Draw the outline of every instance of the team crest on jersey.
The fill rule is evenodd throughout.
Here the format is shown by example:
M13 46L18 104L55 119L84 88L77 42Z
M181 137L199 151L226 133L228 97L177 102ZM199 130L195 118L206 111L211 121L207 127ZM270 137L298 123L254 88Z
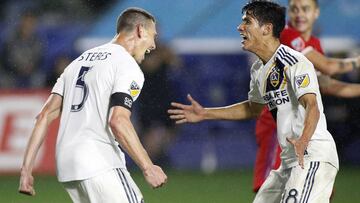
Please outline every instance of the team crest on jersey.
M131 83L129 91L131 96L134 97L138 96L140 92L140 88L138 84L134 81L131 82L133 83Z
M292 42L291 40L291 45L294 49L298 51L302 51L305 47L305 43L301 37L299 37L295 38Z
M273 87L277 87L280 81L280 75L278 71L277 72L276 68L273 68L271 73L270 74L270 83Z
M304 75L296 76L295 79L296 85L300 88L304 88L308 86L310 83L310 79L308 74L302 74Z

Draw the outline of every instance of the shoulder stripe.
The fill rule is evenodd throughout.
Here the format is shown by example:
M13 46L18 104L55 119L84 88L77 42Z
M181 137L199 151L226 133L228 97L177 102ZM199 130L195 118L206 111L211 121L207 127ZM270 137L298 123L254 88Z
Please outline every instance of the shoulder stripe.
M296 64L298 62L297 58L290 54L290 53L286 51L284 47L283 46L280 50L284 51L282 52L284 53L288 56L295 61Z
M294 60L297 62L298 62L297 58L292 55L288 52L282 47L283 51L288 55Z
M278 53L279 57L278 58L283 60L281 61L287 61L285 62L291 66L295 64L291 61L289 61L291 60L287 58L289 57L285 57L280 51Z
M297 62L295 61L294 61L290 54L289 55L286 51L285 53L285 50L281 48L279 51L281 53L282 53L283 56L292 62L293 63L289 65L293 65Z
M291 66L295 65L298 61L298 59L294 56L292 55L283 48L285 47L281 47L278 51L277 54L279 55L279 59L283 59L281 60L284 61Z

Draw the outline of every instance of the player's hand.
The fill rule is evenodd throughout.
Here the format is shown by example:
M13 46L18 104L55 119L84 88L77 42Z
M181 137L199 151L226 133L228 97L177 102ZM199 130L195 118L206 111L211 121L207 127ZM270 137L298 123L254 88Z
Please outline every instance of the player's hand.
M22 171L21 173L19 187L18 191L23 194L33 196L35 195L35 191L33 187L34 181L34 179L30 172L24 172Z
M166 175L160 167L156 165L151 165L151 166L143 170L143 174L145 178L145 179L152 188L158 188L164 185L167 181L167 177Z
M288 142L292 144L294 147L296 156L297 156L299 164L302 169L304 169L304 154L308 143L300 139L295 140L297 139L286 138Z
M176 109L169 109L168 112L170 114L170 118L174 120L176 120L176 124L180 124L188 122L194 123L197 122L204 120L205 110L201 105L188 94L187 98L191 103L191 105L185 105L180 103L172 102L171 104L172 106L178 108Z

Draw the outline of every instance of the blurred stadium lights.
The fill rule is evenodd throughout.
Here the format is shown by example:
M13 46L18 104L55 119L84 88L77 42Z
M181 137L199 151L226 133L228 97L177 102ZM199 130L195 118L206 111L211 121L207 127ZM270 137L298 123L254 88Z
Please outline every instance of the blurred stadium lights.
M241 37L237 38L179 38L172 40L169 44L177 54L198 54L200 53L205 54L217 54L240 53L244 52L241 45ZM112 38L104 38L91 37L87 38L82 38L77 41L75 45L77 51L82 52L90 48L109 42Z
M177 54L196 54L200 53L207 54L216 54L239 53L244 52L241 47L241 37L237 38L180 38L174 39L168 43L174 50ZM336 53L341 52L353 52L359 49L358 43L354 38L348 37L322 37L321 40L323 47L326 52ZM86 50L99 45L109 42L112 38L100 37L87 37L78 39L76 42L75 45L76 50L80 53Z
M186 50L190 50L197 49L198 44L194 44L194 48L189 48L190 42L202 43L204 40L208 43L214 40L214 44L219 45L221 41L227 45L228 40L240 39L239 34L236 29L237 25L241 22L241 8L248 0L231 0L225 1L220 7L217 0L212 0L202 1L200 4L190 0L175 0L170 2L166 2L158 0L149 1L143 0L134 1L124 0L116 3L94 23L88 32L82 36L76 44L76 50L82 51L94 46L110 41L115 33L114 25L119 12L130 6L138 6L148 10L156 16L158 24L158 29L160 41L171 42L176 47L187 47ZM360 1L354 0L334 0L330 2L326 1L320 0L321 15L316 26L315 33L321 37L323 48L327 51L333 52L354 50L359 46L360 36L360 26L358 26L358 21L360 14L353 9L349 9L349 4L353 8L360 8ZM283 5L287 5L288 0L277 0ZM229 50L240 44L236 42L230 46ZM186 43L186 45L179 45L179 43ZM333 15L335 10L337 15ZM175 50L181 52L183 50ZM194 37L197 40L193 41ZM209 47L211 50L211 43Z
M357 42L354 38L347 36L349 37L324 37L320 39L321 41L322 47L324 48L325 52L329 51L334 52L351 52L358 49L358 47L359 47Z

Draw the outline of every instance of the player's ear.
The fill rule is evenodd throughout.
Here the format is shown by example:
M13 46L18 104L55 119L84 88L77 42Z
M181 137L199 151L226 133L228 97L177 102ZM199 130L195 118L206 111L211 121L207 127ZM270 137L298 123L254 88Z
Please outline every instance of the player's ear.
M263 35L267 35L272 34L273 26L271 23L265 23L262 27L262 29Z
M317 7L315 10L315 17L317 20L320 15L320 9Z
M142 24L138 24L137 26L136 24L136 34L138 38L142 38L144 33L144 26Z

